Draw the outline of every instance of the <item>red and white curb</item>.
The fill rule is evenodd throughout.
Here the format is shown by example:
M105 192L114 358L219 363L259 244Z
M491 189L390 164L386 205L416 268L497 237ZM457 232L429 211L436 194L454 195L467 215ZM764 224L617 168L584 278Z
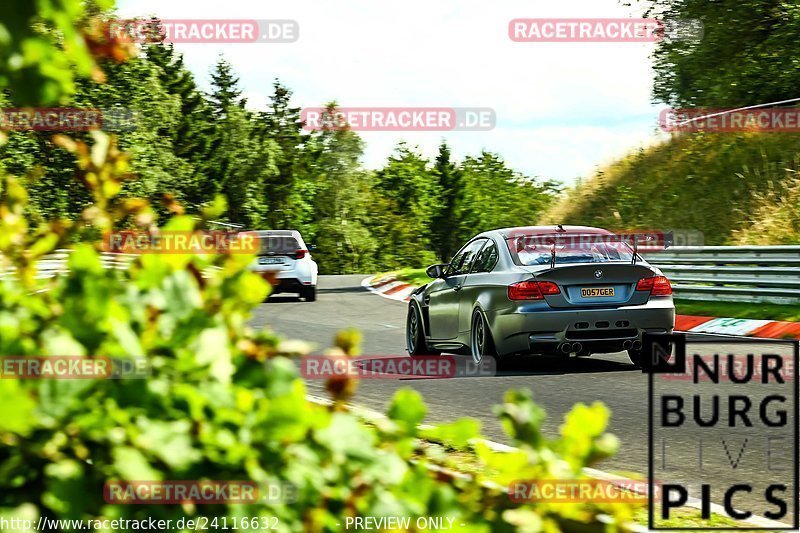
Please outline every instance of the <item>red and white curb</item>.
M754 337L761 338L786 339L800 339L800 323L768 320L741 319L735 318L721 318L681 315L677 315L675 330L698 333L707 333Z
M368 290L385 298L403 302L407 302L412 291L418 287L397 280L392 276L373 276L367 278L362 281L362 286Z

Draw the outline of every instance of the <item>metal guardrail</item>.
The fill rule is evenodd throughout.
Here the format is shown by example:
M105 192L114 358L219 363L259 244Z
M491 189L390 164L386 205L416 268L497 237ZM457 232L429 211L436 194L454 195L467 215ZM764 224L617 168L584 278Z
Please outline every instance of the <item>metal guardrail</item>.
M759 302L790 304L800 304L800 246L688 246L668 248L665 252L642 254L648 262L660 268L670 280L677 297L696 300Z
M68 249L58 249L54 253L46 255L36 263L37 271L34 279L48 279L68 272L68 258L72 250ZM103 269L113 269L126 270L133 259L139 256L139 254L124 254L120 253L100 252L101 265ZM15 278L14 267L11 267L0 270L0 278ZM202 274L205 278L210 276L209 270L219 270L219 267L212 267L205 269Z
M37 270L36 279L48 279L67 272L68 270L67 265L69 254L73 251L69 249L60 249L52 253L46 255L36 263ZM100 255L103 269L126 269L131 261L137 255L129 254L123 254L102 252ZM14 267L8 267L0 271L0 277L15 277Z

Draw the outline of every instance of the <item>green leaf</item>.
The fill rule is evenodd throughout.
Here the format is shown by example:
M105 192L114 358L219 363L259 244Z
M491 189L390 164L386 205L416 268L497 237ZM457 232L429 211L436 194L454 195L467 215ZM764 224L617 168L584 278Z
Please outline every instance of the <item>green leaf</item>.
M370 458L376 453L373 448L375 440L374 434L368 430L352 416L341 413L336 413L331 417L330 424L326 427L314 432L319 443L327 448L333 456L333 460L338 463L342 463L349 459L365 459Z
M388 411L388 417L393 420L401 424L409 434L415 434L417 430L417 426L424 420L427 410L421 395L414 389L404 388L397 391L394 396Z
M58 462L48 464L45 468L46 482L46 490L42 495L42 502L53 511L62 516L74 518L81 517L92 501L99 499L97 495L93 495L88 489L82 464L74 460L62 460Z
M135 448L129 447L115 447L112 452L115 471L120 475L123 480L134 481L158 481L162 479L162 475L159 471L152 467L142 452Z
M177 470L184 470L202 458L201 453L192 446L192 440L189 433L191 428L190 423L184 420L169 422L141 418L136 421L138 426L142 431L135 439L136 445L142 449L147 450L154 455L159 458L171 468Z
M0 418L0 434L7 432L15 433L21 435L27 435L37 422L32 413L36 405L30 394L29 390L22 387L19 381L11 379L0 379L0 405L2 405L3 414Z
M477 419L469 418L463 418L451 423L438 425L430 429L425 430L420 434L424 438L444 443L458 449L468 449L471 440L479 437L481 424Z
M202 331L195 344L195 361L201 365L210 365L211 372L214 377L221 382L228 383L234 370L232 362L227 329L223 326L218 326L213 328L208 328Z

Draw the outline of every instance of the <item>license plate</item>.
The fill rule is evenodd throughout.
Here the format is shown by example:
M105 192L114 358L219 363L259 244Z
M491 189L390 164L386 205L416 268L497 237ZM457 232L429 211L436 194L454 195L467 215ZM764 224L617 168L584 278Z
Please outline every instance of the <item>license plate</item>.
M605 288L581 288L581 297L614 297L614 287L607 287Z
M261 257L259 260L259 264L263 265L270 264L283 264L283 258L277 257Z

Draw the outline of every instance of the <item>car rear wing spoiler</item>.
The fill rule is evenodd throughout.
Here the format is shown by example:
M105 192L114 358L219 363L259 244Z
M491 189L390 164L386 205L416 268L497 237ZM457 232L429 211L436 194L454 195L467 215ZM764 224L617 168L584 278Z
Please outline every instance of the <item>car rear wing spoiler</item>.
M554 268L557 260L556 245L571 245L575 247L585 246L594 243L623 243L629 246L633 251L631 264L635 264L637 259L641 259L640 252L643 248L647 251L662 251L672 246L674 239L674 232L655 232L622 233L616 234L584 233L550 234L544 235L540 234L510 233L503 236L508 241L521 238L525 244L539 244L551 247L551 256L550 267Z

